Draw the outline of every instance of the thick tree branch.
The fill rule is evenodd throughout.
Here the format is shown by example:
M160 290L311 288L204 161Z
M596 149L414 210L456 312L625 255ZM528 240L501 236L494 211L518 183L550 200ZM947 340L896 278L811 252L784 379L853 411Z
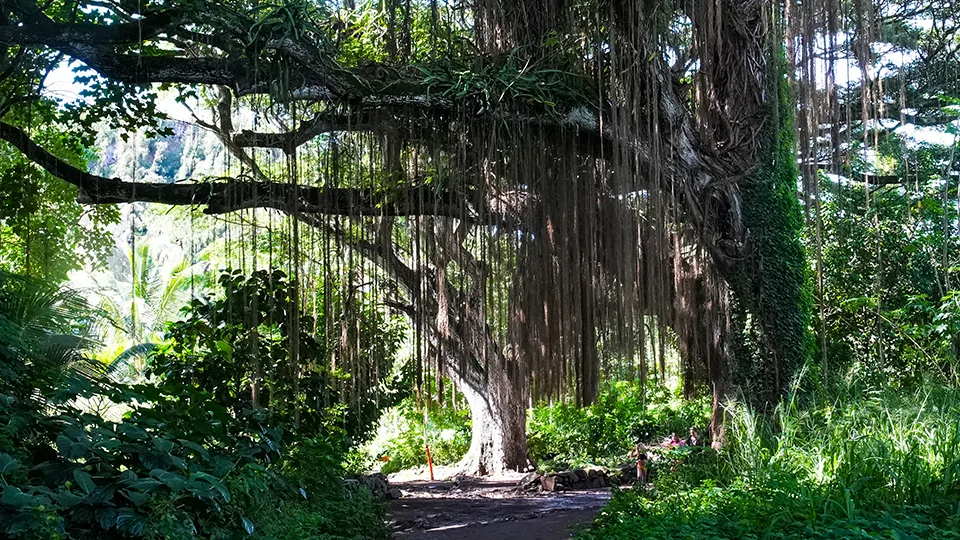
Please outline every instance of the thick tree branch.
M152 38L186 18L188 14L182 10L172 9L152 14L133 22L109 24L71 23L56 23L48 20L44 22L19 26L8 25L0 26L0 42L33 46L47 46L52 48L71 47L77 44L106 45L129 44Z
M380 118L375 121L372 114L364 113L356 115L333 113L320 113L297 129L288 132L276 133L258 132L247 130L243 130L233 136L233 143L241 147L249 147L272 148L280 149L289 154L293 153L294 149L308 142L322 133L340 132L381 131L390 128L389 123Z
M386 190L300 186L270 182L259 182L230 179L219 182L187 183L136 183L89 174L59 159L38 145L20 128L0 121L0 138L11 144L29 159L57 177L79 188L78 200L82 203L97 204L144 202L174 205L205 206L205 214L220 214L248 208L271 208L291 214L316 214L350 216L388 216L433 215L453 217L475 223L479 221L479 214L467 194L436 190L428 186ZM492 221L496 216L488 215Z
M252 78L248 71L246 62L238 59L220 58L188 58L184 57L120 54L105 48L82 44L72 44L54 48L82 62L105 77L116 81L134 84L167 83L222 85L238 90L249 89Z

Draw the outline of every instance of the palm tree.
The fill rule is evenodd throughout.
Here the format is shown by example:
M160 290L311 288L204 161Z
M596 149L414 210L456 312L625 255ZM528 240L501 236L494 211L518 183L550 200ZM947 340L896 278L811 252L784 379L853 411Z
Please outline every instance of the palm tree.
M86 355L96 345L97 319L83 297L74 291L57 287L34 278L0 271L0 376L21 392L24 399L38 399L42 394L42 390L54 388L64 377L91 380L98 378L103 374L104 365Z
M88 273L74 280L84 283L90 300L108 323L101 337L105 346L99 357L108 364L108 373L132 380L140 379L145 368L148 354L156 344L161 342L166 323L176 318L181 308L188 303L192 287L198 287L206 278L206 262L192 263L185 257L182 249L158 236L145 236L136 239L132 246L123 240L118 241L109 259L106 270Z

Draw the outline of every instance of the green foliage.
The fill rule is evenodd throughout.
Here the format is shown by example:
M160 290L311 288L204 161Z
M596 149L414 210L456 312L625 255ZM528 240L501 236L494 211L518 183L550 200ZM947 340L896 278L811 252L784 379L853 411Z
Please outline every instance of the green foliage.
M950 160L950 148L926 144L913 146L895 136L888 136L879 149L888 169L879 172L913 176L915 180L901 185L871 189L868 209L863 184L822 179L823 261L825 324L829 358L838 368L879 381L894 380L909 385L932 371L955 379L960 348L960 329L957 325L957 266L960 261L954 229L957 217L955 203L957 180L940 181L943 164ZM854 178L866 165L856 164ZM944 205L945 194L951 199Z
M214 394L167 379L158 386L125 386L105 383L61 363L63 343L70 343L61 332L82 328L88 320L79 298L24 278L5 277L0 283L0 405L0 532L5 538L52 539L187 538L232 539L387 538L380 511L367 493L346 490L339 480L340 441L321 434L309 439L290 440L286 431L265 409L230 410ZM110 420L77 408L96 399L106 400L124 412L121 419ZM289 519L278 520L278 509Z
M137 352L153 349L149 345L161 343L166 322L173 320L188 301L191 289L205 286L209 276L203 263L191 265L182 251L174 244L160 241L158 236L138 236L132 249L128 244L128 238L125 234L117 243L108 259L106 269L73 276L73 285L82 288L89 283L88 298L108 324L103 325L99 334L104 345L97 356L110 364L110 373L130 381L141 382L145 369L146 355Z
M698 427L704 433L709 417L709 404L701 400L692 402L678 399L671 400L663 387L649 388L646 396L642 395L636 383L620 381L612 383L600 392L596 402L589 407L579 408L565 402L534 408L528 424L528 446L530 454L541 470L559 470L591 464L613 466L624 462L632 448L639 442L653 442L675 433L684 438L691 427Z
M548 113L566 113L572 107L582 107L598 101L591 92L586 80L574 73L554 68L545 68L524 58L523 51L518 49L503 58L480 64L466 64L459 66L453 63L419 67L424 75L424 83L434 91L454 100L475 102L479 112L486 112L505 102L524 104Z
M583 538L960 538L960 518L956 511L960 496L960 393L956 389L936 387L907 395L897 388L879 388L860 383L811 397L804 406L793 400L784 401L771 416L756 415L747 408L734 406L728 429L728 445L720 454L708 450L660 463L655 479L655 491L619 492Z
M109 204L86 209L77 202L77 188L58 179L4 143L0 147L0 268L7 271L37 276L49 281L60 282L65 280L69 271L80 268L84 261L94 264L104 259L111 243L108 226L119 220L117 208ZM78 138L65 126L56 122L55 104L45 100L31 104L30 108L16 109L7 114L4 121L12 124L30 126L31 137L59 158L81 169L85 167L86 153Z
M456 408L439 405L431 402L418 406L415 396L409 396L393 411L392 423L398 431L382 448L373 448L374 454L390 457L381 467L381 471L385 474L416 467L426 465L425 445L430 444L432 461L438 465L448 465L456 463L463 457L469 448L471 436L471 424L469 411L466 407ZM452 388L448 385L445 391L447 399L452 399Z
M367 437L381 410L402 398L403 381L390 375L401 337L398 324L374 309L359 309L344 314L345 340L328 343L313 333L316 324L312 317L300 312L299 292L280 270L255 272L246 278L240 271L226 272L218 279L225 293L222 299L193 300L187 319L169 324L168 339L155 354L151 370L168 382L206 389L236 414L250 406L266 408L278 420L296 427L299 433L308 437L321 432L342 428L350 440L357 441ZM331 369L330 356L346 344L356 344L354 356L341 359L341 369ZM299 350L295 358L291 352L294 346ZM370 377L369 371L379 374L379 378Z
M656 498L649 498L644 493L631 490L615 491L613 500L600 514L591 530L577 537L584 540L605 539L668 538L696 540L705 539L782 539L931 538L943 539L960 537L960 521L951 508L944 505L926 506L913 506L895 510L870 512L853 509L848 517L826 518L818 515L818 508L806 505L828 502L796 496L795 489L804 495L802 485L772 481L768 484L739 483L729 488L705 486Z

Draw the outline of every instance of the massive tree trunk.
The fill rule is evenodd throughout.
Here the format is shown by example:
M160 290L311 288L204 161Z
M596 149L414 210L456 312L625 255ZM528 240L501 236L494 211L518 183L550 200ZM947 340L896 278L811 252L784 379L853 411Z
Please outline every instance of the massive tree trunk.
M443 269L453 260L467 278L458 288L444 279L430 279L426 283L432 298L445 301L421 303L429 320L443 320L447 324L438 324L433 333L434 346L446 360L438 371L450 378L462 392L470 407L472 424L471 446L460 464L464 473L498 475L509 469L520 470L527 465L526 413L530 394L530 375L528 369L522 369L518 355L508 355L487 320L484 309L484 283L490 282L490 265L483 262L465 247L465 227L456 225L452 220L435 219L427 232L437 249L432 262L436 269Z
M509 376L507 370L489 365L484 377L461 377L453 372L450 378L456 382L470 406L472 426L471 444L460 465L465 472L484 475L488 474L497 475L509 470L521 470L527 466L526 423L527 400L529 384L526 376Z

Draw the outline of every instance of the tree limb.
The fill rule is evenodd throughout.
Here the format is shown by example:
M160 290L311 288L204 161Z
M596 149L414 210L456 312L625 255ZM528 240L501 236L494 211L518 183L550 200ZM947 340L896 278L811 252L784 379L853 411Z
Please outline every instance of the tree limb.
M29 159L57 177L79 188L78 199L81 203L100 204L144 202L174 205L205 206L204 212L208 214L221 214L249 208L270 208L291 214L295 213L352 216L389 216L434 215L453 217L474 223L480 222L480 215L467 194L450 191L438 191L428 186L384 190L320 187L230 179L220 182L182 183L136 183L89 174L61 160L35 143L23 130L5 122L0 122L0 138L13 145ZM501 218L485 212L489 221L494 222Z

